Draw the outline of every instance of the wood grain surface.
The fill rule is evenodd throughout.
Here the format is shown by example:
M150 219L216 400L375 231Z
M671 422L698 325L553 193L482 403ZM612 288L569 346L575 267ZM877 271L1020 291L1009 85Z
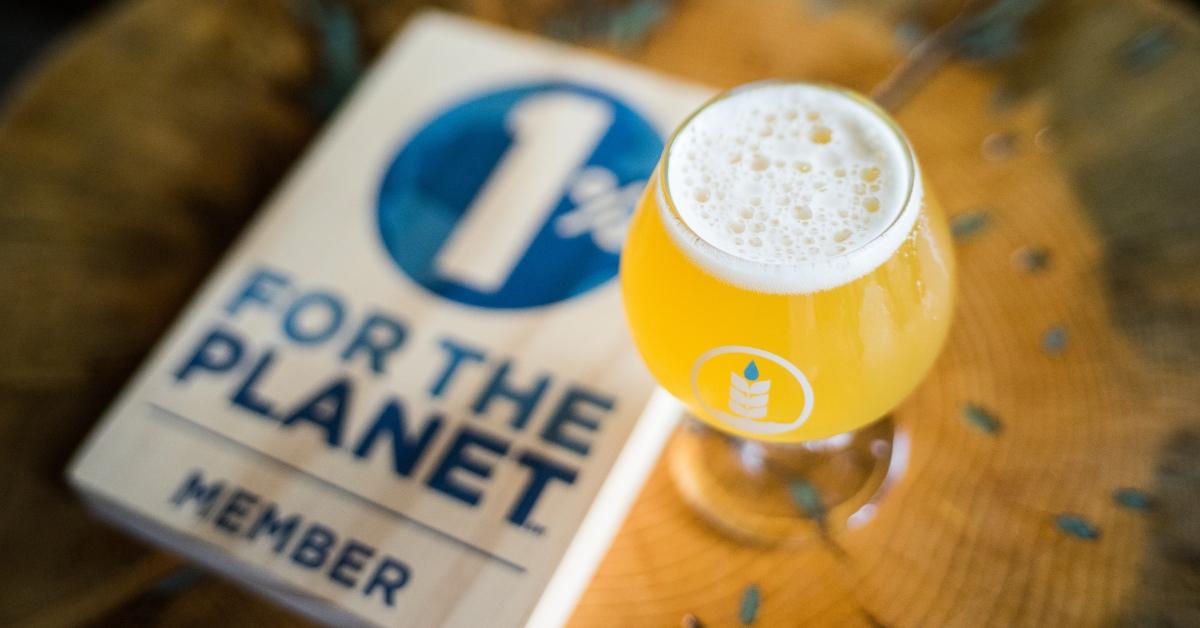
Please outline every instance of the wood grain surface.
M961 296L949 345L929 379L896 413L914 435L910 471L869 526L838 537L844 557L818 545L787 552L735 545L706 527L681 504L662 466L655 472L570 622L576 626L673 626L690 612L707 626L738 625L743 592L752 583L762 591L756 626L1001 626L1200 625L1200 436L1196 374L1200 356L1200 180L1193 171L1200 158L1200 34L1192 15L1160 3L1074 0L1052 3L1030 22L1031 38L1018 56L998 64L951 63L936 73L897 114L949 215L974 216L978 228L958 241ZM170 560L90 520L59 479L64 462L96 417L320 122L311 90L329 84L323 54L335 42L297 3L220 0L135 0L103 14L54 51L7 100L0 118L0 288L4 290L0 342L0 529L9 568L0 573L0 622L36 625L274 625L300 621L213 576L190 577ZM723 87L769 76L828 81L867 91L902 59L894 24L867 1L838 6L789 0L696 0L676 2L638 38L606 36L602 12L576 23L580 9L559 2L481 0L443 5L525 29L568 32L580 42L667 72ZM353 50L368 59L417 2L348 2L359 27ZM1113 494L1124 487L1140 490L1152 499L1148 511L1119 504ZM1001 428L991 433L963 417L966 403L985 408ZM1158 53L1137 38L1159 28ZM1045 254L1044 268L1029 269L1030 250ZM630 3L597 2L591 12Z

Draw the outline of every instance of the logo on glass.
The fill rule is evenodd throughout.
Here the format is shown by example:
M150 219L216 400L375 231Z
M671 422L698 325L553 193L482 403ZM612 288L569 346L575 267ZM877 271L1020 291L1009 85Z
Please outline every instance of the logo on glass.
M399 149L384 175L378 197L378 224L385 249L400 268L419 285L443 298L478 307L512 309L545 306L582 294L613 279L618 272L619 255L632 210L664 146L660 135L648 121L611 95L572 82L547 82L502 89L455 104L425 124Z
M780 356L760 349L742 346L724 346L710 350L698 358L694 364L691 377L694 394L711 420L739 431L761 434L780 434L796 429L807 420L812 411L813 397L811 386L804 374L794 365Z

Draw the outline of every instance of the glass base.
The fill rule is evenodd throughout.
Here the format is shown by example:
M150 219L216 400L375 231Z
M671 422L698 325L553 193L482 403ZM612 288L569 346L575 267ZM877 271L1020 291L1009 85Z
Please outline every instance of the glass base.
M688 417L668 451L669 469L676 485L689 505L715 527L743 542L777 546L793 546L830 538L833 533L860 527L874 517L878 501L903 473L908 461L909 438L888 416L864 428L823 440L783 444L748 440L724 434Z

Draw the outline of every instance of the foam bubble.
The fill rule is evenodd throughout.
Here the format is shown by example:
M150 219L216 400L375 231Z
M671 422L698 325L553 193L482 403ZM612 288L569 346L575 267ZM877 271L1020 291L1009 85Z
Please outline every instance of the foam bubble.
M816 85L763 83L736 90L704 107L677 134L668 150L665 178L658 192L668 194L674 209L663 201L664 220L678 245L699 265L721 278L748 289L777 293L809 292L837 287L872 271L891 256L911 231L921 204L920 176L906 141L877 110L842 91Z

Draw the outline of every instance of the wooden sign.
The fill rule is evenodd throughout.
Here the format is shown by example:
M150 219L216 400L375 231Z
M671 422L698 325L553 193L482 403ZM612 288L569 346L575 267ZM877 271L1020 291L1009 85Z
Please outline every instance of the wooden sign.
M437 13L425 13L411 22L121 395L72 464L69 478L105 517L326 621L414 626L553 625L565 620L672 428L670 403L660 399L655 418L638 421L654 388L626 334L616 279L618 254L630 212L672 129L709 91Z

